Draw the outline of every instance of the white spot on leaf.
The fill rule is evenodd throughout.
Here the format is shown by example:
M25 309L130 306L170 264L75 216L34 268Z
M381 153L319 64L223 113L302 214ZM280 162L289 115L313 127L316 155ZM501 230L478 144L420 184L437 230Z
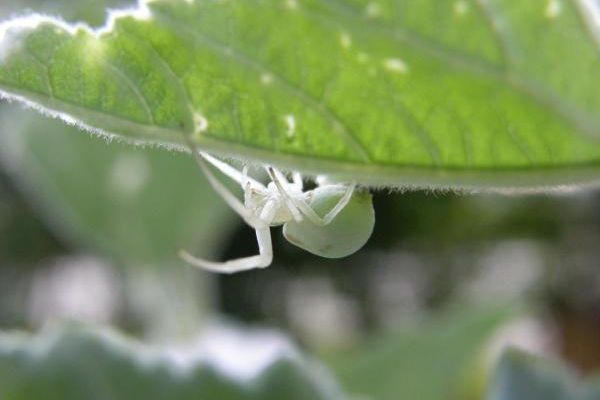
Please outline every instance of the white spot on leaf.
M288 9L289 10L294 10L298 9L299 5L297 1L298 0L285 0L284 5L284 7Z
M260 80L263 85L270 85L273 81L273 77L271 74L267 73L263 73L261 76Z
M372 18L376 18L380 16L381 14L381 8L379 4L373 1L369 3L368 3L365 9L365 13L367 17Z
M409 70L406 64L402 59L396 58L389 58L391 59L386 59L383 64L385 68L389 71L397 73L405 73Z
M350 35L346 32L342 32L340 35L340 43L343 48L347 49L351 47L352 43L352 39Z
M461 16L466 14L469 10L469 4L464 0L457 0L459 1L455 1L453 8L455 14Z
M292 138L295 136L296 128L296 120L294 116L290 114L284 116L284 120L287 127L286 135L288 138Z
M546 7L545 12L545 16L550 19L556 18L562 11L562 3L558 0L549 0Z
M206 132L204 131L208 130L209 124L208 120L203 116L199 114L195 114L194 116L194 120L196 128L196 132L199 133Z

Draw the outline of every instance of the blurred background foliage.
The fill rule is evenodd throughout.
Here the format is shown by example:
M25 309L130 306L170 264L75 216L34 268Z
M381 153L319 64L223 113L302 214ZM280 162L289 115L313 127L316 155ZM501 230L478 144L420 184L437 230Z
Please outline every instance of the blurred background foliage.
M190 342L211 327L215 319L241 322L251 326L265 326L285 331L307 352L321 358L347 392L375 399L483 399L490 370L507 344L557 359L586 376L600 369L600 211L599 192L592 190L521 196L511 194L479 195L452 193L375 193L376 229L366 248L350 258L326 261L288 244L279 232L274 232L275 261L271 269L218 277L190 269L176 258L178 248L190 249L199 254L227 259L256 252L253 230L243 225L211 190L189 157L156 149L141 149L93 138L70 127L9 104L0 104L0 329L34 332L52 322L69 320L96 326L110 326L149 345ZM5 18L32 10L99 25L105 20L105 9L133 4L126 1L11 0L0 3L0 16ZM32 365L20 363L29 343L6 334L0 341L0 380L22 383L2 398L32 398L23 382L43 382L48 376L31 374ZM64 349L68 355L58 374L72 374L78 367L76 354L105 358L110 371L112 353L96 335L67 331L44 360L49 366ZM490 390L492 400L543 397L547 387L527 378L542 390L520 398L520 384L512 381L522 368L534 371L546 362L520 363L509 353L497 368ZM291 398L291 394L270 387L266 392L254 391L249 398ZM207 392L207 398L246 398L235 392ZM169 376L160 367L134 379L151 381L153 374ZM106 383L115 377L96 367L94 374ZM82 352L76 353L64 343L84 343ZM125 361L126 375L136 369L134 361ZM597 394L582 388L586 400L600 398ZM305 376L298 386L312 387ZM293 365L301 371L317 368ZM298 399L318 396L304 393Z
M554 360L539 358L515 349L509 349L502 357L496 370L489 391L489 400L528 399L563 400L591 400L600 398L600 379L583 379L577 376L576 372L559 364Z

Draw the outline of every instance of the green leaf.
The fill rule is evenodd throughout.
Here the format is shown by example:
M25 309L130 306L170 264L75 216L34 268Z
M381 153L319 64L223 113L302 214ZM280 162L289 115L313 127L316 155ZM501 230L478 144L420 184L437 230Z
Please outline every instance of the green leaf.
M600 55L590 0L534 0L520 3L512 0L401 1L374 0L146 0L132 11L116 14L103 29L95 31L38 16L10 21L0 29L0 89L7 98L17 99L97 132L138 141L175 145L181 142L181 134L193 135L202 149L212 152L365 183L402 186L475 188L526 187L588 182L600 177L600 80L593 78L600 68Z
M194 350L179 351L142 345L110 332L100 332L79 328L53 329L35 338L27 335L0 334L0 398L15 400L92 400L96 399L127 400L131 399L160 400L166 399L179 400L267 400L272 399L307 400L340 400L343 395L320 367L286 346L273 342L270 335L265 336L261 345L248 333L247 349L237 349L239 355L247 357L242 360L225 359L215 355L232 349L214 347L229 345L213 340L210 348L205 344ZM243 371L239 369L240 362L245 363Z
M574 372L554 363L523 352L515 349L509 349L502 357L497 368L494 378L490 386L487 398L489 400L596 400L600 399L600 381L583 381L577 378Z
M461 385L468 368L473 366L474 360L484 343L511 314L505 308L489 307L476 308L472 307L461 308L448 311L429 322L407 332L392 334L370 341L351 353L337 356L329 363L346 389L351 393L360 394L378 400L413 399L426 400L452 399L462 390Z
M208 256L216 254L222 241L233 227L233 214L212 190L207 190L208 183L192 160L181 154L172 154L156 149L143 150L117 143L106 143L81 134L74 128L3 104L0 110L0 124L4 129L0 151L0 159L53 229L72 244L101 252L131 266L146 266L165 267L179 261L177 251L183 248Z

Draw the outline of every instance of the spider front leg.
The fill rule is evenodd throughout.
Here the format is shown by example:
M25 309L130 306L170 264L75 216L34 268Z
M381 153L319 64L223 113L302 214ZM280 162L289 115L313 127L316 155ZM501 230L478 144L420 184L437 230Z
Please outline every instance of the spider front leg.
M243 186L246 191L251 190L252 186L264 188L261 184L249 178L245 172L241 174L232 167L206 154L200 153L190 138L184 135L184 139L190 149L195 160L213 188L235 212L239 214L247 224L255 229L259 248L259 255L223 262L214 262L194 257L186 251L180 251L180 256L183 260L196 267L216 272L227 273L232 273L257 268L264 268L271 264L273 256L269 221L264 221L253 213L213 175L204 159L231 178L237 181Z
M273 255L270 229L268 226L264 228L255 228L259 250L259 255L236 259L223 262L214 262L194 257L185 251L181 251L180 255L182 259L191 265L209 271L220 273L234 273L259 268L266 268L272 263Z
M302 175L298 172L294 172L292 176L293 178L293 182L297 189L301 191L303 191L303 180Z
M265 224L261 220L251 213L239 199L224 185L218 180L210 170L203 157L189 137L184 134L183 136L197 164L206 177L212 187L237 214L241 216L248 225L255 227L261 227ZM209 156L207 160L221 170L222 166ZM222 171L229 176L230 170L226 169ZM262 185L257 182L257 185L263 186ZM235 171L231 166L230 168Z
M264 189L265 187L259 182L249 176L248 175L248 167L244 165L242 172L239 171L230 165L224 162L219 160L212 156L204 152L200 152L200 155L217 169L230 178L236 182L244 189L249 185L255 187Z
M285 182L285 185L290 185L290 184L282 173L272 167L267 167L266 165L265 169L281 194L288 209L292 215L293 219L298 222L302 221L303 218L301 212L298 208L289 194L283 187L283 182ZM295 186L297 184L292 184Z

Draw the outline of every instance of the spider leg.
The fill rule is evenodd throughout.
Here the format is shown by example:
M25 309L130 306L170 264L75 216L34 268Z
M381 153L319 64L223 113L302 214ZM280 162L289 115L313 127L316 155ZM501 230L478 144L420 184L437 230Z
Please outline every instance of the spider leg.
M244 191L247 191L251 183L248 179L248 166L246 165L244 165L242 171L242 182L241 184Z
M282 179L288 185L290 184L281 172L277 170L272 167L265 167L271 179L275 184L283 198L286 203L286 205L292 214L295 221L300 222L303 218L300 210L295 203L294 200L285 189L282 183Z
M285 175L278 169L271 167L270 168L270 170L276 175L280 182L284 182L286 185L290 185L290 183ZM267 172L269 169L269 168L267 168Z
M356 187L356 182L351 182L347 187L345 192L336 205L323 217L323 221L325 225L329 224L346 206L349 202L353 194Z
M193 142L184 134L184 138L188 145L196 162L204 174L215 191L219 194L232 209L243 218L246 223L256 229L264 227L266 225L268 227L264 222L247 210L244 204L222 183L217 179L206 164Z
M260 187L264 188L264 185L248 176L247 169L246 165L242 173L230 165L204 152L200 152L200 155L207 161L224 174L245 188L249 182L253 187Z
M270 174L275 184L284 197L293 203L310 221L316 225L321 226L327 225L343 210L350 200L356 186L356 182L352 182L347 188L344 194L333 208L322 218L303 200L291 197L287 192L277 177L275 173Z
M303 185L303 180L301 174L298 172L294 172L293 175L293 180L294 186L295 184L298 189L298 190L303 191L304 186Z
M192 266L206 270L219 273L234 273L259 268L266 268L272 263L273 255L270 229L268 226L263 228L257 228L256 233L259 250L259 255L236 259L223 262L214 262L201 259L192 256L188 253L184 251L180 251L180 257Z

